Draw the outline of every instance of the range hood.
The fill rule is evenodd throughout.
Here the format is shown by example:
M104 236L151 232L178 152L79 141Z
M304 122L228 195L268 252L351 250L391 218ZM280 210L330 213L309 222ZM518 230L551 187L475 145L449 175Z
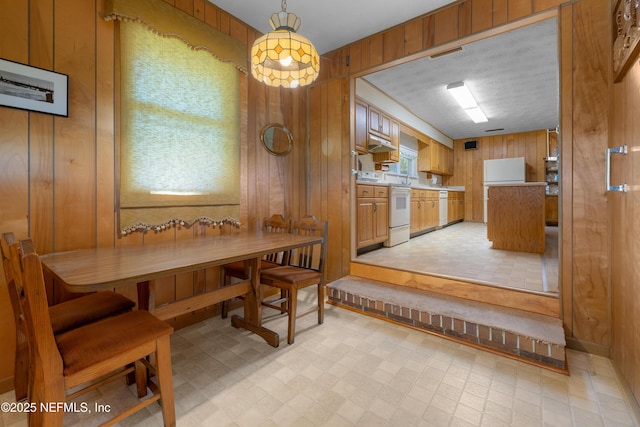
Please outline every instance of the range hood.
M379 153L393 151L398 149L393 145L392 145L390 141L386 140L371 134L369 135L368 150L371 153Z

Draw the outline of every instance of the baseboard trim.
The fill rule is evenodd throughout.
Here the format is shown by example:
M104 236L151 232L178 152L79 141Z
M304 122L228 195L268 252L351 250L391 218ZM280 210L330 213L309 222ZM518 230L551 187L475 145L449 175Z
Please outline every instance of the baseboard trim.
M566 343L566 347L571 349L608 358L610 359L610 347L602 345L589 342L586 342L576 338L565 336Z

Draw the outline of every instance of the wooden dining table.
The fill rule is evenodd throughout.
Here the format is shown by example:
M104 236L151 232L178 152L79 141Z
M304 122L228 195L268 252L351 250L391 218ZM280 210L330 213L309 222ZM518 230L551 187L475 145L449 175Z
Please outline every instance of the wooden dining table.
M104 247L46 254L41 256L45 277L60 283L71 293L83 293L112 289L133 283L137 284L139 309L147 309L161 319L165 320L200 309L239 296L244 296L244 316L233 315L231 321L233 326L247 329L261 336L266 342L275 347L279 346L279 337L277 333L262 326L261 319L262 290L260 284L260 261L263 255L321 243L323 237L278 233L242 231L234 234L196 237L192 239L132 246ZM154 279L226 264L244 260L248 279L210 291L156 307Z

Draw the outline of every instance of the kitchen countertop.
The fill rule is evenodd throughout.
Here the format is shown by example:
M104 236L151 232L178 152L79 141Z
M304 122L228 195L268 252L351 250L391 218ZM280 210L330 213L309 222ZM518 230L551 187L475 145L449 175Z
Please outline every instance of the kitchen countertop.
M511 183L495 184L491 184L487 186L545 186L548 184L545 182L525 182L523 183Z
M464 192L465 190L464 186L433 186L422 184L417 184L413 183L409 185L413 189L418 189L435 190L439 191L442 190L453 191ZM387 182L381 182L369 181L357 180L355 184L364 185L392 186L396 185L405 186L407 185L401 183Z

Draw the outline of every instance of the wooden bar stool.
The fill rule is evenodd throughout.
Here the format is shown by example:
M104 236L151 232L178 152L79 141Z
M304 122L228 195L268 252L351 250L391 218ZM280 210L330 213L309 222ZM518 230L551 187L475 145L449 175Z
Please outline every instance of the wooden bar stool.
M7 286L14 287L23 311L30 351L29 400L40 408L40 404L69 401L88 389L93 389L132 370L132 365L145 366L154 373L158 384L148 381L148 386L153 395L112 418L106 425L115 423L156 401L161 401L164 426L175 426L175 415L170 346L171 327L145 310L132 311L73 329L54 336L47 301L41 260L35 252L31 240L20 241L20 248L11 246L12 281ZM63 426L64 411L38 411L29 414L29 426ZM155 355L156 365L151 365L146 359L151 355Z
M261 284L278 288L283 291L279 299L268 301L263 301L262 305L278 310L288 315L288 344L293 344L295 336L295 329L296 319L314 312L318 312L318 324L322 324L324 319L324 295L325 287L324 264L326 253L327 222L320 222L313 216L306 216L300 220L293 222L292 232L295 234L314 235L323 237L322 243L318 245L313 245L292 250L286 265L263 270L260 277ZM297 290L317 284L317 293L318 303L316 307L301 314L297 313Z
M223 265L221 271L221 277L220 282L222 286L227 286L233 278L244 280L249 279L245 271L245 266L243 261L239 261ZM286 219L280 214L275 214L268 218L263 219L263 232L288 233L291 231L291 221ZM261 261L261 270L281 266L287 263L288 253L280 252L265 255ZM221 318L226 318L228 314L228 309L229 301L222 301Z
M119 294L107 291L103 291L85 295L75 299L51 306L48 310L54 335L112 316L124 313L133 309L135 302ZM19 302L19 297L13 292L14 288L9 287L9 291L16 327L16 351L14 365L14 385L17 402L27 398L29 349L26 334L23 314ZM12 280L12 268L8 267L11 263L11 246L19 246L12 232L2 234L1 249L5 277L7 284Z

